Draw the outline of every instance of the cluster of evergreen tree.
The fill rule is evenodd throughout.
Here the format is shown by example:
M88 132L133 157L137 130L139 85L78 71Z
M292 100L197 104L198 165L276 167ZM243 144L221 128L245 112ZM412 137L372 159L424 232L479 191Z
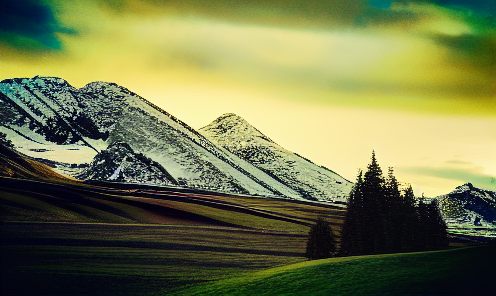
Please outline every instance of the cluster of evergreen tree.
M417 203L411 186L402 192L391 168L389 170L388 175L385 179L373 152L372 160L364 174L360 171L349 198L346 215L341 234L341 242L340 255L344 256L418 251L443 249L448 247L446 227L439 210L436 201L428 204L421 201ZM325 258L319 255L323 252L311 251L317 248L325 248L322 246L316 247L316 242L323 241L313 237L319 235L314 226L311 230L307 246L307 257L312 259ZM316 225L322 224L319 219ZM330 250L335 251L335 245ZM325 250L326 254L333 253Z
M365 173L359 172L356 183L350 194L347 211L341 237L341 254L346 255L373 254L405 252L442 249L448 246L446 226L442 218L436 202L426 204L421 201L416 203L411 185L404 192L400 191L398 182L394 176L392 168L389 169L387 178L383 177L382 171L373 152L372 159Z
M14 148L14 144L9 140L7 139L7 135L4 133L0 132L0 144L4 145L5 146L10 148Z

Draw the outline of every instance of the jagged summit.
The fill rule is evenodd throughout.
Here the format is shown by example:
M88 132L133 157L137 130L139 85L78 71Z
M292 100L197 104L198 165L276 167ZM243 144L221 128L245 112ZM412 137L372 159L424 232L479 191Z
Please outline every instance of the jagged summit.
M217 135L220 141L228 141L232 142L232 137L236 135L236 141L241 145L247 145L245 144L251 142L258 138L263 139L263 140L274 143L272 140L263 134L257 129L241 117L233 113L226 113L217 118L213 122L206 126L200 129L200 131L206 131Z
M466 183L456 187L450 194L461 193L469 191L476 189L478 189L473 186L473 184L469 182L467 183Z
M234 113L226 113L220 116L215 120L213 121L215 122L219 122L225 120L226 118L233 117L237 119L237 120L241 120L242 118Z

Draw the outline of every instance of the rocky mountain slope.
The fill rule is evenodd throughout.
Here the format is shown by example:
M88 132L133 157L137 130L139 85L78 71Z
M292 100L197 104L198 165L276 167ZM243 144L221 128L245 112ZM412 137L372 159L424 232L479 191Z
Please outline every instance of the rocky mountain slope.
M313 178L304 185L294 185L302 180L297 174L305 175L307 171L296 172L299 168L318 167L309 162L305 165L298 165L300 157L292 154L285 160L287 167L294 167L293 161L298 164L285 179L278 172L286 168L269 169L247 159L244 155L219 147L183 122L127 89L113 83L93 82L77 90L61 78L37 76L31 79L23 78L10 79L0 82L0 132L6 133L19 151L33 157L71 164L93 163L90 167L78 175L82 178L133 181L141 182L145 180L155 184L178 184L185 187L284 198L343 201L351 187L349 182L324 169L317 169L322 176ZM331 182L327 187L311 184L312 179L319 183ZM111 146L115 143L124 143L121 145Z
M161 165L140 153L135 153L128 144L120 142L116 142L111 144L108 148L96 155L93 161L88 168L85 168L83 172L77 175L78 178L85 180L114 181L121 182L162 185L178 185L176 181Z
M479 226L483 226L492 228L496 227L496 192L479 189L475 187L470 183L459 186L448 194L436 197L439 203L440 208L444 218L448 225L466 226L468 227Z
M276 180L298 192L303 197L307 199L345 201L351 188L352 183L329 169L315 164L309 160L278 145L242 118L234 114L230 113L221 116L207 126L199 130L203 135L214 143L257 167L271 176Z

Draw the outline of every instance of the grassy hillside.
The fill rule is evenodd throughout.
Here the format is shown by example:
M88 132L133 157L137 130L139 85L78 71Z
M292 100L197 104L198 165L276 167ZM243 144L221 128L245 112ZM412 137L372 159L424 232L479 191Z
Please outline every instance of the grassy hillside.
M65 222L105 223L186 225L234 227L256 229L263 231L279 231L306 234L309 226L318 216L325 215L338 229L343 220L344 210L339 207L321 204L301 203L285 200L254 198L234 196L220 196L190 192L167 190L158 188L133 190L116 188L91 186L83 184L72 184L0 177L0 221Z
M364 256L337 258L304 262L257 272L247 275L224 280L196 285L180 292L175 295L404 295L408 294L479 295L496 295L496 285L494 281L496 277L496 247L474 247L444 251Z

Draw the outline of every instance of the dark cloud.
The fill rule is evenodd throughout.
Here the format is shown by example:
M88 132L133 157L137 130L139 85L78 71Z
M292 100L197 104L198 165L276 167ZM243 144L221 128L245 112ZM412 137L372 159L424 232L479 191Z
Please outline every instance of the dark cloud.
M399 98L392 102L386 99L387 104L402 106L406 103L409 108L417 105L422 106L422 101L416 97L427 95L430 101L437 97L446 102L456 102L461 97L468 98L472 98L477 101L477 104L481 104L488 107L490 112L494 112L496 107L494 104L496 102L494 96L496 91L494 86L484 81L481 82L468 79L464 81L448 82L441 82L434 80L431 82L421 82L407 83L404 81L399 82L385 81L381 82L377 81L361 81L353 79L339 78L320 78L331 89L336 89L351 92L359 92L368 91L381 93L391 95L397 95ZM412 93L415 97L411 97ZM422 73L417 74L422 76ZM319 77L314 78L319 80Z
M462 11L470 12L472 14L477 14L480 16L496 16L496 1L492 0L391 0L391 2L402 4L423 4L427 3ZM380 0L371 0L372 3ZM385 0L382 0L383 3Z
M470 55L475 54L481 54L488 57L490 56L494 56L496 45L494 38L489 38L485 36L481 36L468 34L463 34L458 36L442 35L438 35L433 38L441 44L451 48L454 50Z
M390 8L392 4L392 1L390 0L370 0L369 3L370 6L372 7L379 8L383 9Z
M356 25L360 26L381 25L389 25L393 24L397 25L403 23L410 24L419 20L421 16L411 11L403 10L393 10L375 7L369 7L363 11L363 13L356 18Z
M342 26L353 25L356 19L367 5L367 0L316 0L312 1L290 0L188 0L176 1L154 0L142 0L149 8L142 6L136 10L135 1L127 0L94 0L116 13L157 13L168 11L179 14L207 17L260 24L279 25L312 25L320 27L324 26Z
M449 160L445 162L446 164L451 165L460 165L469 166L473 166L473 163L471 162L465 161L454 159L450 160Z
M492 0L434 0L433 3L443 6L455 9L460 9L469 10L473 13L483 16L496 16L496 1Z
M492 82L496 81L496 37L490 34L463 34L458 36L440 35L435 35L431 38L440 45L446 47L450 51L449 59L455 64L471 73L478 73L481 77L485 77L488 82L486 88L488 90L492 92L492 96L496 96L496 90Z
M61 27L54 16L51 7L40 1L22 0L0 0L0 41L8 44L16 48L31 50L42 50L46 49L59 50L63 47L56 35L57 32L66 33L74 33L74 31Z
M409 4L430 4L435 6L448 8L460 15L464 15L467 22L474 26L478 27L482 26L496 28L496 1L492 0L479 0L475 1L455 0L369 0L368 5L357 18L357 24L362 25L366 25L389 24L415 21L422 18L422 14L415 13L406 9L397 9L401 7L407 8ZM393 3L398 5L393 8Z

